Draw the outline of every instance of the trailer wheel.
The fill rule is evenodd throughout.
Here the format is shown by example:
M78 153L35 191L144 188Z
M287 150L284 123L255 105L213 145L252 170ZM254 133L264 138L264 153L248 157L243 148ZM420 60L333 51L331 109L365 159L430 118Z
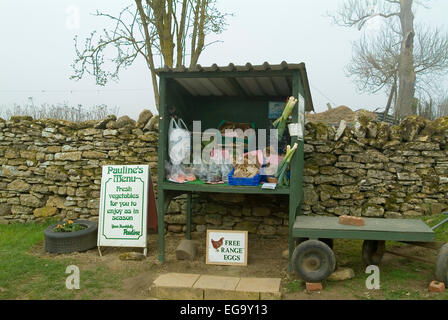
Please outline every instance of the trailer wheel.
M296 246L297 246L306 241L310 239L307 238L296 238L295 241Z
M292 260L294 271L298 274L300 278L308 282L320 282L332 274L335 269L336 263L336 259L334 253L330 247L322 241L316 240L306 240L296 247L293 253Z
M367 265L379 265L385 252L385 241L373 240L364 240L362 250L362 256L363 262Z
M334 246L334 242L333 239L325 238L319 238L318 240L323 242L328 245L332 250ZM295 240L296 246L300 245L301 243L306 241L310 239L306 238L296 238Z
M448 243L442 246L438 253L436 263L436 273L435 271L436 279L437 281L444 282L447 287L448 285Z

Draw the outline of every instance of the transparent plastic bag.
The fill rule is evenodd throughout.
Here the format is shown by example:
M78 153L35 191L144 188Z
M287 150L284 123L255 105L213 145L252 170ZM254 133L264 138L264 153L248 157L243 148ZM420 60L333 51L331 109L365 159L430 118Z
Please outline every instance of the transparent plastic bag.
M228 177L231 172L233 168L233 166L232 164L228 164L224 163L225 164L222 164L220 168L221 172L222 180L223 182L228 183Z
M219 165L215 163L211 163L209 166L208 170L207 179L207 183L217 183L222 181L222 178L220 165Z
M191 148L191 134L188 130L186 125L182 119L179 119L177 123L173 117L170 121L168 132L168 152L170 160L174 164L180 164L186 160L190 160Z
M167 162L165 166L167 180L172 182L179 183L183 183L196 180L196 176L194 173L193 169L186 166L182 164L171 164Z
M204 163L199 163L201 164L197 164L193 165L194 174L200 179L204 181L207 181L207 179L209 167L208 165Z

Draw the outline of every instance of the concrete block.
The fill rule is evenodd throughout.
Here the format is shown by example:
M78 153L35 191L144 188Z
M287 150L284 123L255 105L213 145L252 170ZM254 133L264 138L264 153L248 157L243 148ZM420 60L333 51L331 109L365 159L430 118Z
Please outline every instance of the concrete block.
M241 279L236 288L237 291L248 291L269 292L276 292L280 291L280 287L281 279L279 278L241 278Z
M200 276L200 275L196 274L178 273L168 273L160 276L153 282L155 286L160 287L177 287L192 288L195 283L196 283Z
M241 278L237 277L214 276L212 275L201 275L195 283L193 287L196 288L207 289L224 290L235 290Z
M282 295L281 292L260 292L260 300L280 300L282 299Z
M257 292L247 292L231 290L211 289L204 289L204 300L259 300L259 293Z
M194 274L168 273L158 277L153 283L150 289L150 296L160 299L179 300L202 300L204 294L202 289L197 289L192 287L201 275Z
M152 286L151 288L150 295L155 298L161 299L172 300L204 300L204 291L201 289L190 288L170 287L162 287Z
M235 291L246 292L259 292L259 300L280 300L281 298L280 286L281 280L280 278L241 278L241 279Z
M196 242L192 240L187 240L185 239L181 241L176 250L176 256L177 260L194 260L196 256L197 252L197 246Z

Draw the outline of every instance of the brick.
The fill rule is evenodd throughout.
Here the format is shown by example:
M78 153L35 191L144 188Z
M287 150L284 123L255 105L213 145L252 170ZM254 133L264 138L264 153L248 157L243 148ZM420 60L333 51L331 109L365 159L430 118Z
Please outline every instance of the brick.
M322 283L308 283L307 281L306 286L306 290L309 291L322 291L323 289Z
M445 284L443 282L433 281L432 281L429 286L429 292L441 292L445 291Z
M361 217L349 216L343 215L341 216L340 216L338 220L339 224L349 225L356 226L364 226L365 224L365 220Z

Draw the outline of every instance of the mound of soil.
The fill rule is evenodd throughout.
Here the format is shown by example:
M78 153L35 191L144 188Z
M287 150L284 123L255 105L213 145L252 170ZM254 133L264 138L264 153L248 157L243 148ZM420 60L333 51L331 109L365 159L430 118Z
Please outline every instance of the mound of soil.
M312 114L312 113L307 114L306 117L307 120L313 122L329 123L334 124L338 124L341 120L345 120L347 123L351 123L355 121L355 118L358 113L362 113L367 116L372 118L372 120L376 120L376 114L372 112L368 111L362 109L354 111L346 106L339 106L339 107L328 110L324 112Z

